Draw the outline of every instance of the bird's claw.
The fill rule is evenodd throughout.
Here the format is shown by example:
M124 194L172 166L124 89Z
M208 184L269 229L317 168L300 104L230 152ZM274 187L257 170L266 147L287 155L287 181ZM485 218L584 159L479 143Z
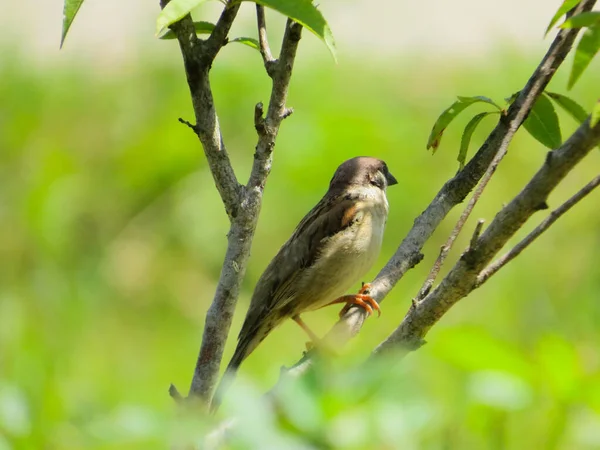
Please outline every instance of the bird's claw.
M363 285L357 294L345 296L346 304L342 309L339 314L341 318L353 305L357 305L362 307L366 310L368 315L373 315L375 309L378 313L378 318L381 314L381 310L379 304L371 296L364 294L370 289L371 285L367 283L363 283Z

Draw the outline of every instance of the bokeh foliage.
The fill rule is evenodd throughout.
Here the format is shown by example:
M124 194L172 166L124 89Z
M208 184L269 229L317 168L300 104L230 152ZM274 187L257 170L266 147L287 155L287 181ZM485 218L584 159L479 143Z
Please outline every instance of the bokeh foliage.
M226 242L227 220L195 136L175 119L193 116L180 61L161 61L149 55L127 70L102 75L91 68L60 62L39 71L21 62L18 52L9 52L0 69L0 401L0 449L108 448L112 449L163 448L172 437L199 434L211 425L210 419L182 420L166 392L170 381L184 387L189 382L201 335L203 316L212 297ZM428 336L429 344L399 364L358 370L371 349L398 324L459 212L455 211L425 249L426 260L406 276L385 302L381 319L371 319L350 346L301 383L284 390L285 405L274 414L260 402L260 393L276 382L280 366L293 363L301 354L306 338L294 324L285 324L263 343L241 369L241 377L222 412L247 411L233 448L507 448L600 448L600 214L597 196L591 195L498 276L456 306ZM389 190L391 209L382 255L373 277L444 181L456 172L461 132L470 117L456 118L458 126L445 132L443 145L433 158L424 148L434 119L458 95L502 98L521 88L540 57L499 51L483 63L438 58L434 61L399 57L394 62L342 57L338 66L301 50L288 102L296 111L282 126L252 254L226 357L230 354L255 281L299 220L324 192L332 172L341 161L360 154L383 157L400 183ZM241 180L248 175L256 139L252 121L254 102L267 100L268 84L258 53L232 46L215 65L212 79L225 139ZM522 130L473 215L488 219L524 185L543 160L546 150ZM600 154L594 151L549 200L555 207L598 172ZM596 61L570 94L589 111L598 95ZM321 334L333 323L338 310L329 308L304 318ZM478 127L471 141L471 155L495 121L489 118ZM549 89L563 93L568 73L560 73ZM565 137L577 124L559 111ZM469 237L462 237L452 255L459 255Z

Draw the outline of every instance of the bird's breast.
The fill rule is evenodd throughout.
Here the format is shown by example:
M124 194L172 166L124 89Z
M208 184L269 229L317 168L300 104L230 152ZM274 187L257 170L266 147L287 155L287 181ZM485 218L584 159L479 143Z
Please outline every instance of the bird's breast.
M327 239L320 254L307 277L312 280L311 285L305 292L312 297L310 309L317 309L346 293L349 288L363 277L375 262L380 252L387 215L387 202L383 196L383 201L376 201L369 199L357 203L357 212L352 224L348 227Z

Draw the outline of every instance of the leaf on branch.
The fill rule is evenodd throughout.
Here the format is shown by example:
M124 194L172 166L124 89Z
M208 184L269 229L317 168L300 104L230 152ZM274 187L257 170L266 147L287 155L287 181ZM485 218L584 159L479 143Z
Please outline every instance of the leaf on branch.
M527 119L523 125L529 134L545 146L551 149L556 149L561 145L562 141L558 117L551 101L545 96L540 96L534 105Z
M178 21L188 14L194 9L207 0L171 0L162 10L158 16L156 24L156 35L160 36L168 26Z
M309 0L254 0L253 2L258 4L275 10L297 22L321 39L326 45L336 61L336 52L334 39L330 28L327 22L321 13L313 3ZM244 1L253 1L251 0L241 0Z
M574 100L564 95L558 93L550 92L546 92L546 96L547 95L566 112L570 115L580 124L584 122L587 118L588 114L583 107Z
M544 92L580 124L581 124L588 118L588 114L584 108L574 100L568 97L561 94L550 92ZM600 99L592 112L592 116L590 124L593 128L594 124L594 111L598 110L597 111L598 117L600 120ZM598 148L600 148L600 144L598 144Z
M460 148L459 153L457 159L459 163L459 170L462 170L465 164L468 148L472 136L476 128L483 118L493 113L491 112L484 112L476 115L471 119L465 127L461 140Z
M196 34L210 34L214 30L215 26L213 23L204 21L198 21L193 23L195 28ZM176 35L172 30L168 29L163 35L158 38L165 40L169 40L176 39Z
M598 100L595 105L592 111L590 125L592 127L596 126L600 121L600 100Z
M60 48L62 48L64 41L73 21L81 6L84 0L64 0L63 19L62 33L61 37Z
M488 97L481 96L465 97L459 96L457 101L455 102L440 115L434 125L430 134L427 144L427 149L432 149L434 154L439 146L442 135L449 124L465 109L469 106L475 103L480 102L491 104L501 111L500 107Z
M581 0L564 0L562 4L557 11L550 22L545 33L546 36L550 30L556 23L560 18L573 8L579 4Z
M238 43L243 44L259 51L260 51L260 49L259 42L255 39L247 37L240 37L229 40L229 43L237 42Z
M600 23L600 12L584 12L572 17L567 19L560 27L564 29L573 28L577 28L588 27L598 23Z
M571 89L576 82L587 67L600 48L600 23L598 23L586 29L581 38L577 47L575 54L572 68L568 83L568 89Z

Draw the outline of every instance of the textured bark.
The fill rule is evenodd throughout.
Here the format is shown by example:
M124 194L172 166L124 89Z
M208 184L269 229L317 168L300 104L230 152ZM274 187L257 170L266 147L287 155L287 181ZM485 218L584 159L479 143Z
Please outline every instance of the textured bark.
M530 233L514 247L508 252L485 269L477 276L476 287L480 287L484 283L508 263L514 259L543 233L557 220L596 188L600 185L600 174L592 180L568 200L555 210Z
M285 107L296 51L301 35L302 27L291 21L287 23L279 59L270 61L269 74L272 79L272 89L266 117L262 118L262 104L257 105L254 118L258 136L254 160L248 183L244 186L238 182L225 147L214 103L209 77L210 68L219 51L228 41L227 35L240 7L240 2L226 5L209 39L201 40L196 36L192 20L189 15L171 26L179 41L196 121L195 126L180 119L194 130L202 145L213 177L231 223L227 238L227 249L215 295L206 315L203 337L192 380L189 395L208 404L218 378L219 369L241 285L244 277L261 206L264 188L271 169L272 154L281 122L292 112ZM175 400L182 397L172 385L170 391ZM161 8L167 4L169 0L161 0Z

